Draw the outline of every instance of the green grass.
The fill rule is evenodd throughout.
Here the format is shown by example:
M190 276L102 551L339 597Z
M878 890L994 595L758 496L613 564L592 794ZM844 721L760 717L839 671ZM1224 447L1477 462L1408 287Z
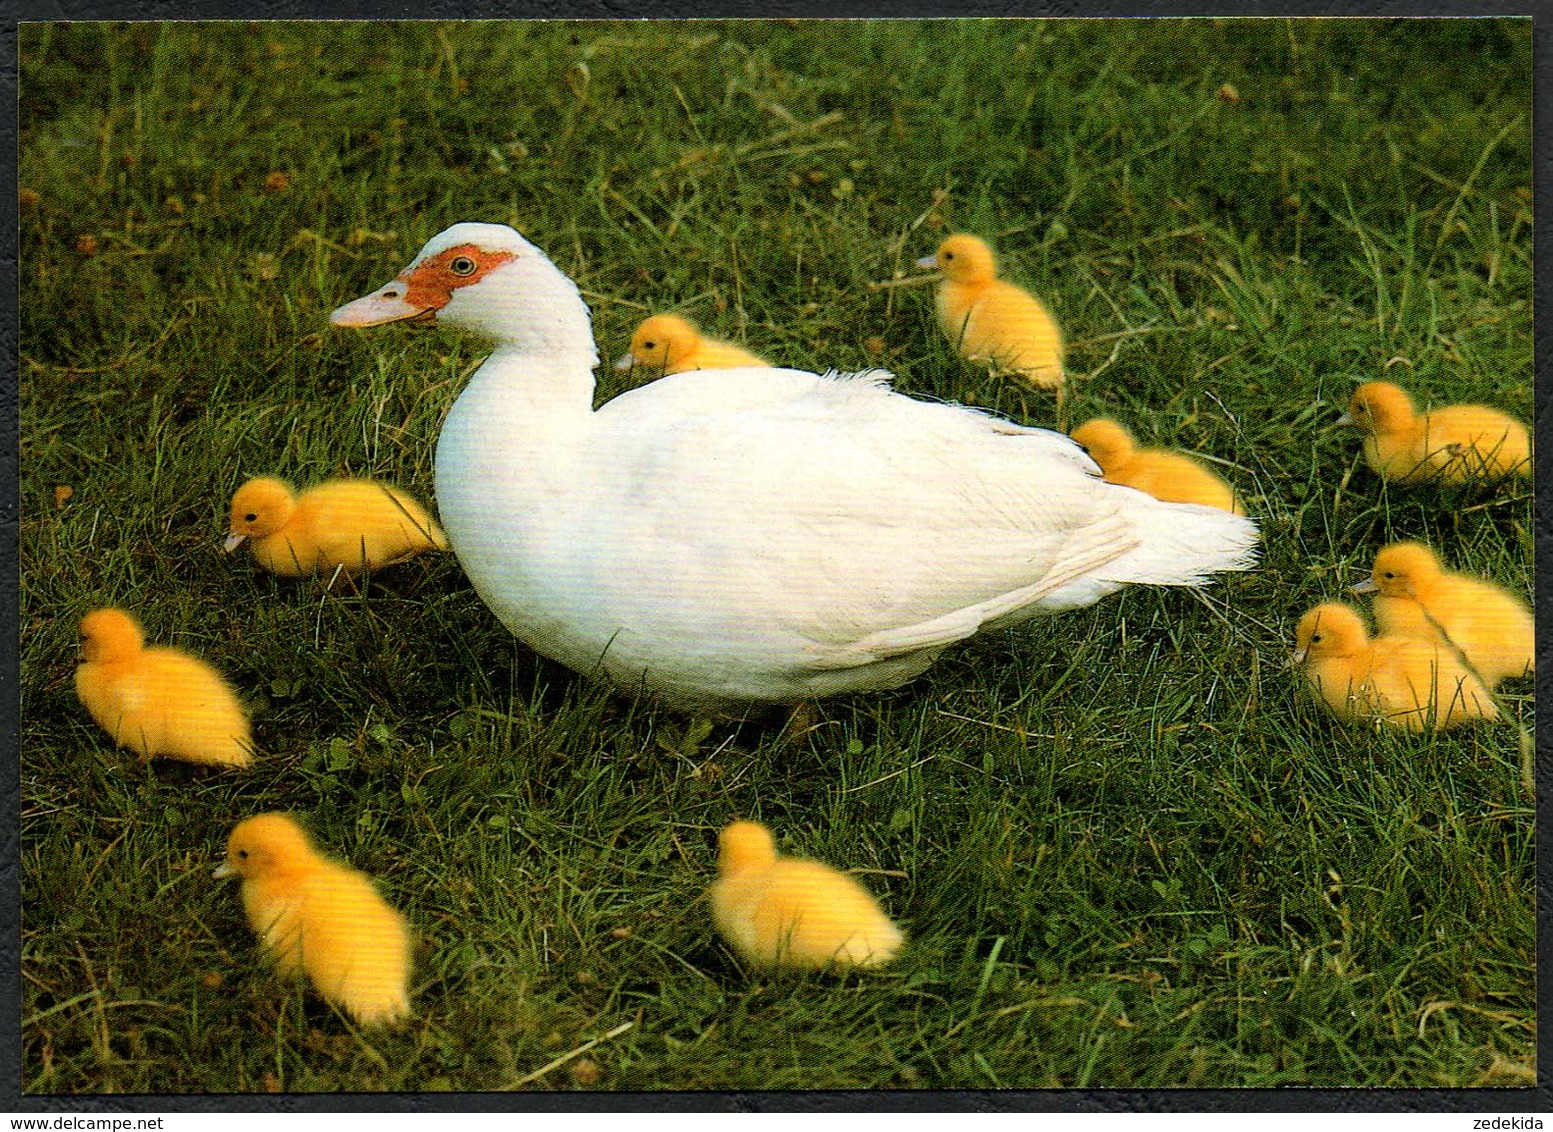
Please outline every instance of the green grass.
M1479 400L1531 416L1530 30L1528 21L1270 21L932 23L33 25L21 29L21 583L23 1083L27 1092L1526 1085L1535 1071L1532 806L1514 726L1419 737L1346 731L1317 714L1284 666L1298 614L1358 580L1385 541L1424 537L1457 566L1530 592L1532 501L1527 490L1387 490L1359 464L1357 437L1331 427L1355 381L1388 374L1430 402ZM992 237L1008 273L1046 297L1071 340L1072 421L1117 414L1145 440L1211 452L1261 520L1263 567L1198 595L1141 590L958 649L905 689L821 703L817 728L786 744L774 720L711 728L608 693L517 645L481 605L450 556L395 567L359 595L276 581L220 551L227 499L246 475L375 474L430 498L432 440L482 346L449 333L330 333L327 311L389 279L431 233L464 218L516 223L584 287L608 359L645 313L672 308L789 366L893 369L902 388L1052 423L1051 402L962 365L934 327L928 289L869 290L959 228ZM233 889L208 880L232 824L271 808L304 812L323 845L371 873L420 934L412 1023L395 1034L362 1033L263 966ZM899 962L869 978L747 974L714 937L704 902L719 827L744 815L770 822L784 848L857 869L912 936ZM228 673L252 707L262 756L250 773L212 773L116 752L75 701L71 679L78 618L106 602L136 610L153 639L197 650ZM1506 686L1506 707L1531 730L1530 682ZM601 399L626 380L601 370Z

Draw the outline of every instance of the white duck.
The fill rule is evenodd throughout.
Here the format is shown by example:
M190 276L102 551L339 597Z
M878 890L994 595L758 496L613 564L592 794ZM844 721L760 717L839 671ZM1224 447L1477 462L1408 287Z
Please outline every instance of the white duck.
M459 223L431 239L395 281L333 312L335 326L366 327L403 320L434 321L481 332L499 343L448 412L435 455L436 502L453 549L480 596L507 627L535 650L583 673L601 673L626 692L644 689L682 707L719 711L899 685L923 671L946 646L989 628L1091 603L1131 582L1193 586L1217 571L1246 569L1253 562L1257 528L1245 518L1202 506L1167 503L1100 479L1098 467L1068 437L955 405L920 401L890 391L884 371L845 376L780 369L699 370L666 377L592 408L596 354L588 309L574 284L537 248L506 225Z

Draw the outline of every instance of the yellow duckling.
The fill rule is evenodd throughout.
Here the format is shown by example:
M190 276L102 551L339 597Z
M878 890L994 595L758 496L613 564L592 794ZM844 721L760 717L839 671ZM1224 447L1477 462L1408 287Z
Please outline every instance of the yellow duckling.
M1136 488L1162 501L1201 504L1240 514L1245 514L1243 505L1230 486L1191 455L1158 449L1138 448L1131 434L1120 424L1107 418L1095 418L1070 432L1071 438L1084 447L1099 466L1106 481Z
M1376 592L1373 609L1377 625L1383 634L1417 636L1427 640L1442 640L1442 630L1488 687L1494 687L1507 678L1519 678L1534 672L1535 631L1532 611L1526 603L1502 587L1480 579L1445 570L1433 550L1420 542L1406 541L1390 544L1377 554L1370 579L1353 587L1354 592Z
M302 828L288 814L270 813L243 820L231 831L224 863L216 867L215 877L241 876L241 894L249 922L283 975L306 974L322 997L347 1011L360 1025L393 1024L409 1011L410 935L404 919L384 901L366 875L319 854Z
M945 275L936 295L938 319L945 334L962 356L974 363L988 365L994 373L1011 372L1038 387L1062 393L1064 380L1062 336L1056 322L1039 300L1015 285L997 278L994 254L988 244L976 236L961 233L947 237L934 255L916 261L919 267L937 268Z
M719 877L708 892L716 928L745 961L758 968L818 969L828 967L875 967L892 959L905 938L858 881L820 862L777 856L771 833L760 823L742 820L729 826L720 834Z
M1329 711L1342 722L1378 721L1413 731L1448 728L1476 720L1498 718L1498 712L1482 683L1458 662L1450 651L1422 638L1407 636L1382 636L1372 640L1359 614L1343 603L1325 603L1308 611L1298 623L1293 663L1303 665L1307 682Z
M628 352L615 363L615 369L623 371L640 366L666 375L695 370L753 368L771 368L768 362L738 346L702 335L693 323L679 315L665 314L650 317L642 322L633 334Z
M1452 484L1499 479L1509 475L1530 476L1531 450L1527 427L1503 412L1483 405L1446 406L1419 415L1408 393L1389 382L1367 382L1354 391L1347 410L1337 423L1356 425L1364 434L1363 448L1366 465L1389 482L1408 484L1432 480Z
M172 647L146 647L141 626L128 613L111 607L90 611L80 624L82 663L75 672L77 697L95 721L107 731L116 745L137 752L143 762L161 755L204 765L247 767L252 761L251 729L246 712L226 680L205 662Z
M250 538L253 557L265 569L284 578L333 573L338 568L351 575L402 561L428 550L448 550L447 538L419 503L397 488L364 479L330 481L297 495L282 480L264 477L250 480L237 491L232 500L229 533L224 545L228 553Z

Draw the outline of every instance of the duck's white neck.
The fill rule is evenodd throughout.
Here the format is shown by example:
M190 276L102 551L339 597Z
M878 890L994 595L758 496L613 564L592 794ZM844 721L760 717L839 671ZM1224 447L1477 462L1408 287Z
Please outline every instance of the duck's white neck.
M536 349L534 343L508 341L501 343L473 375L460 400L500 403L500 414L508 419L512 428L537 427L542 433L571 419L591 416L595 381L593 371L599 361L590 336L582 349ZM515 421L527 418L530 422L519 426Z
M498 579L512 593L526 593L536 582L530 575L535 555L551 542L555 517L570 514L589 478L580 471L594 450L593 369L598 363L589 312L575 285L539 254L520 255L476 286L455 293L437 318L496 339L499 344L463 389L444 422L435 460L436 493L444 528L471 578ZM495 608L501 596L481 590Z
M574 284L540 256L515 260L478 288L478 295L454 294L441 319L499 340L497 346L463 390L445 422L437 457L438 494L458 490L457 481L505 479L546 495L564 490L576 457L586 449L586 435L593 422L594 369L598 363L588 308Z
M589 310L573 282L540 256L516 260L488 278L473 294L458 294L444 311L441 319L498 340L498 347L474 378L479 383L521 381L535 401L548 405L578 404L590 410L594 383L592 373L598 363Z

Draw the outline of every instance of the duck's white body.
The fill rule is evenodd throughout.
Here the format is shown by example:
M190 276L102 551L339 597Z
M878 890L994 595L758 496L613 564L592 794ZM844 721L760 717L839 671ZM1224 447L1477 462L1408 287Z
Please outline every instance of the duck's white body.
M588 313L574 285L515 231L498 225L459 224L433 239L396 282L335 312L336 324L357 326L425 316L487 332L501 342L451 409L438 444L435 480L440 517L458 558L483 599L509 629L536 650L583 673L601 673L625 691L642 689L683 705L720 708L895 686L924 670L944 647L988 627L1090 603L1128 583L1192 584L1250 563L1257 533L1248 520L1204 507L1165 503L1098 479L1098 469L1070 439L962 407L914 400L889 391L885 373L840 377L774 369L698 371L669 376L592 409L594 349Z

